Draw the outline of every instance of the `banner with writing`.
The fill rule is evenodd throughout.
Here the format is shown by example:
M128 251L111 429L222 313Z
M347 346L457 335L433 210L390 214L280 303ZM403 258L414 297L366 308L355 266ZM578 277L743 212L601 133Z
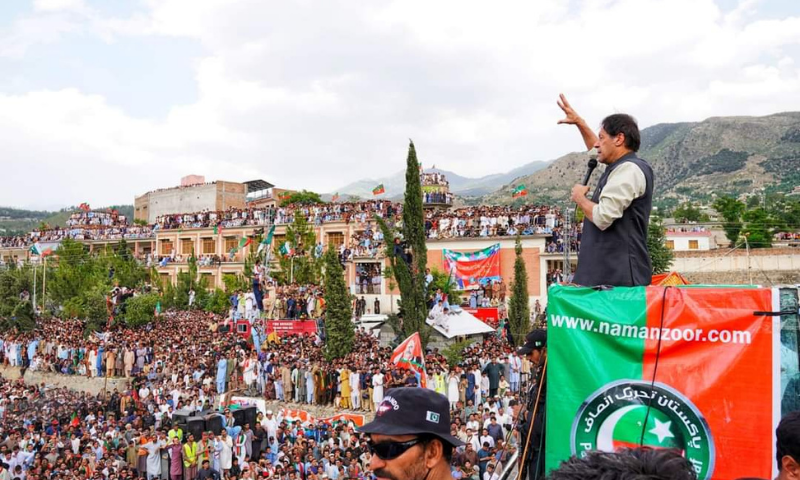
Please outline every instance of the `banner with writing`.
M450 274L451 279L461 290L493 281L500 280L500 244L498 243L479 251L466 253L443 249L443 265L446 272Z
M546 420L546 464L548 471L567 458L593 450L613 451L620 448L641 446L679 449L694 467L699 480L751 477L772 478L775 462L773 434L779 415L780 380L777 336L780 330L778 318L769 314L780 309L776 291L764 288L688 287L618 287L607 290L556 285L548 291L548 348Z

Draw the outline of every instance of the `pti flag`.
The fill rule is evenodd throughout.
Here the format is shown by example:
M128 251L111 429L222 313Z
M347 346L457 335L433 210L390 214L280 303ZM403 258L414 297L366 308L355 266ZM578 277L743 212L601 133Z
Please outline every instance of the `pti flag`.
M500 244L498 243L479 251L465 253L447 249L443 249L443 266L450 276L452 282L456 284L460 290L494 281L500 279L500 258L499 254Z
M512 194L512 198L517 198L522 196L526 196L528 192L525 186L526 185L519 185L514 189Z
M641 446L678 449L693 467L699 480L751 477L772 478L773 434L779 411L780 376L773 355L780 328L777 318L765 314L779 309L772 302L779 294L763 288L621 287L605 290L555 285L548 290L548 386L546 420L547 470L555 468L565 459L593 450L612 451L621 448Z
M290 242L284 242L279 248L280 255L281 254L285 256L289 256L293 255L294 251Z
M378 186L373 189L373 195L379 195L385 193L385 189L383 184L379 184Z
M398 346L394 351L389 362L399 368L407 369L415 373L418 379L420 386L424 388L427 386L424 358L420 336L418 331L409 337Z
M333 195L332 194L331 202L336 202L338 201L340 197L338 192Z
M29 250L31 254L44 257L52 254L53 252L51 248L42 248L38 241L31 246Z

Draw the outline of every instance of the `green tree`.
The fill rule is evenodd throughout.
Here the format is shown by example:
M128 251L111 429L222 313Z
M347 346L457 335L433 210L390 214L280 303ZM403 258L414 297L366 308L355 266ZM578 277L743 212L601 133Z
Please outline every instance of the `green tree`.
M24 331L33 329L35 325L32 302L33 298L33 268L29 263L20 268L16 268L15 263L11 262L8 269L0 270L0 332L15 328ZM19 294L27 290L31 297L27 300L23 300ZM39 268L38 275L41 283L41 268Z
M460 304L460 298L456 298L458 293L456 290L456 285L448 274L437 269L431 269L431 274L433 278L428 288L428 297L432 296L437 290L441 289L443 294L447 296L450 304Z
M652 274L659 274L669 271L674 259L673 251L666 246L666 240L665 229L662 218L657 215L652 215L648 227L647 245L652 267Z
M156 307L159 301L159 296L153 293L136 296L126 301L126 312L123 317L126 324L130 327L137 327L148 324L154 320Z
M528 287L528 278L525 263L522 257L523 252L520 235L518 234L516 240L515 250L516 256L514 266L514 277L508 313L508 319L510 323L510 328L515 344L521 344L530 327L530 311Z
M402 240L405 244L405 249L394 249L393 239L400 240L396 230L379 217L375 217L387 241L387 254L392 272L401 294L400 305L402 329L397 333L405 337L419 331L423 347L427 344L431 329L425 322L428 314L424 279L427 262L427 250L425 242L424 221L424 214L422 206L422 193L419 172L419 166L413 141L411 141L408 152L406 174L406 185L402 221Z
M778 222L761 207L746 211L743 215L743 219L746 223L741 233L747 238L750 248L771 248L774 233L778 230L777 226Z
M352 351L355 335L350 304L350 296L345 282L343 268L335 251L329 248L324 255L324 296L326 304L325 322L326 340L324 353L327 359L330 360L342 358Z
M283 243L274 242L274 254L278 261L280 270L272 275L282 284L288 284L292 280L298 284L319 283L321 276L321 269L322 261L316 257L316 236L312 227L308 222L305 216L297 212L291 225L287 226L285 242L289 243L294 251L293 255L283 255L280 250Z
M302 205L309 205L326 203L321 198L319 194L311 191L303 190L299 192L293 192L281 199L280 206L286 206L291 204Z
M742 228L742 215L745 210L745 204L729 196L724 196L719 198L714 202L713 207L723 218L723 228L728 239L734 246L739 239Z
M699 222L708 221L708 216L702 213L699 208L695 207L691 202L687 202L674 210L673 216L677 222Z

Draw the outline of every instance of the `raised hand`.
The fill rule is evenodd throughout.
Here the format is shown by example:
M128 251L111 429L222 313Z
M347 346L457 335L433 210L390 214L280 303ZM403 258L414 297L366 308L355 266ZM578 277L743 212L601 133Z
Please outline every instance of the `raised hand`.
M580 121L580 117L571 106L564 95L565 94L559 94L559 100L557 100L557 104L564 112L566 116L565 118L558 121L558 124L576 124Z

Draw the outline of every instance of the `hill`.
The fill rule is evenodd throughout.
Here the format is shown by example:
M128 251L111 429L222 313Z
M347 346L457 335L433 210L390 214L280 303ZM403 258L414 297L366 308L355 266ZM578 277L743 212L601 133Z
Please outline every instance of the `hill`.
M53 227L61 227L66 226L66 222L72 213L78 211L77 207L67 207L57 211L34 211L9 207L0 207L0 236L6 236L23 235L38 227L43 223ZM121 215L126 215L129 220L133 218L133 205L123 205L121 206L115 206Z
M498 173L476 178L462 176L454 172L436 168L425 169L425 172L435 172L444 174L449 182L451 192L463 196L478 196L490 193L518 177L528 175L547 167L550 162L542 161L534 161L504 173ZM379 184L383 184L386 191L386 198L397 199L401 198L405 189L405 171L399 171L389 176L376 179L362 179L335 190L344 198L349 195L365 198L371 198L373 189ZM323 197L327 200L332 195L328 194Z
M665 124L655 125L642 130L642 145L638 154L650 163L656 175L656 203L666 207L688 200L708 200L714 194L736 195L762 191L787 193L800 184L800 112L787 112L761 117L713 117L701 122ZM570 153L553 161L547 168L520 178L479 199L480 203L511 203L511 191L516 185L525 184L530 193L527 201L561 201L567 198L572 185L579 181L585 172L587 157L585 153ZM593 184L599 178L604 167L600 166L593 176Z

